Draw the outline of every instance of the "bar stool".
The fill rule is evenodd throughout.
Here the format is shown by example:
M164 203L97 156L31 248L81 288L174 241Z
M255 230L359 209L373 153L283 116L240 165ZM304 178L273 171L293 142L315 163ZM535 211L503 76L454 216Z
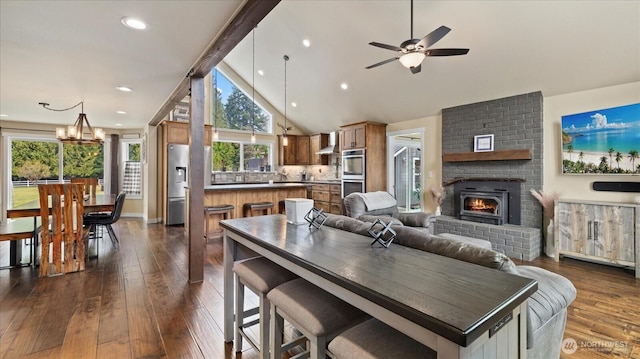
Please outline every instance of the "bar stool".
M273 209L274 205L273 202L255 202L253 203L245 203L243 206L243 212L245 217L251 216L251 217L255 216L259 212L264 212L261 214L272 214Z
M213 206L208 206L204 207L205 235L205 239L208 243L209 235L209 220L212 216L219 215L223 215L223 219L233 218L233 211L235 207L229 204L225 204L221 205Z
M242 261L234 264L236 294L235 292L235 310L236 316L235 325L235 338L236 352L242 351L242 339L244 338L265 359L269 358L269 330L270 304L266 296L269 291L281 284L296 278L297 276L282 267L263 257L259 257ZM259 307L245 311L244 308L244 287L248 288L259 297ZM244 329L260 323L260 341L259 346L246 334ZM245 319L257 313L259 314L259 319L245 323Z
M367 318L366 314L316 286L302 279L295 279L277 286L266 295L271 304L271 319L270 348L272 352L272 359L281 359L283 352L308 341L307 350L311 359L325 359L327 352L326 346L328 342L341 332L353 325L361 322ZM282 336L285 319L304 335L282 344Z
M330 342L328 348L334 359L356 359L397 358L435 359L438 355L434 350L418 342L395 329L376 319L372 318L361 323L341 333Z
M286 214L286 205L285 200L280 200L278 203L278 213L281 214Z

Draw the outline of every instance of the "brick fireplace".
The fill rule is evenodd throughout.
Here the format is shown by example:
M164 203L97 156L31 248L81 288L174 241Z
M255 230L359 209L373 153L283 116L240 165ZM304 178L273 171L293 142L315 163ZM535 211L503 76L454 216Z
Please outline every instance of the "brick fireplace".
M490 240L494 249L513 257L530 260L540 255L541 243L542 212L540 204L528 193L530 189L541 189L543 178L542 145L543 97L539 91L495 100L443 109L442 116L442 155L473 152L474 135L494 134L494 151L529 150L531 159L500 160L476 160L449 162L443 160L443 182L450 185L445 187L446 197L442 207L443 216L438 219L435 229L436 233L446 232ZM479 192L488 192L480 196L489 197L496 202L504 201L501 187L493 184L492 181L508 183L511 188L517 187L518 197L516 202L508 193L506 218L497 212L483 216L481 212L493 212L489 209L467 211L461 216L464 206L459 192L465 188L480 188ZM518 219L514 219L511 211L517 212ZM479 218L476 222L469 221L470 217ZM492 183L484 188L482 184Z

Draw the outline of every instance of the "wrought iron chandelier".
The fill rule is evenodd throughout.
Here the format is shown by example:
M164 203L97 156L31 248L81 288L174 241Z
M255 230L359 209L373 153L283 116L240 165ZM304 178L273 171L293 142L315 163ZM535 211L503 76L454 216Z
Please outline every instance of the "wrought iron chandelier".
M56 128L56 136L60 142L71 144L90 145L96 145L104 143L105 133L101 128L93 128L90 124L86 115L83 110L83 100L77 104L71 107L64 109L54 109L49 107L49 103L42 102L38 103L44 108L51 111L61 112L71 110L81 105L81 111L74 125L63 128ZM85 137L84 128L85 130L85 124L89 131L89 137Z

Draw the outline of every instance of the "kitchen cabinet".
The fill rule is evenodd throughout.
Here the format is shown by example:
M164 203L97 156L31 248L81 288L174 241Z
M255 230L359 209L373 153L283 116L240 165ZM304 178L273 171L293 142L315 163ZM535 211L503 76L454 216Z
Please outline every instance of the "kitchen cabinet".
M311 194L310 198L314 200L314 207L321 209L326 213L341 214L342 205L341 192L341 185L337 183L335 184L313 184L311 187Z
M387 191L387 172L386 162L387 158L386 147L386 124L366 121L347 125L341 127L341 134L340 138L341 150L358 149L365 149L365 192L382 191Z
M342 150L362 148L366 148L366 124L364 123L355 124L342 127L342 134L341 138Z
M165 144L189 144L189 122L165 121L162 123L166 134L165 140ZM210 145L212 141L212 126L205 124L204 139L204 145Z
M310 136L304 135L287 135L288 141L288 145L283 147L282 135L278 135L278 165L306 165L310 164Z
M640 268L638 264L640 257L640 206L631 204L600 202L591 202L575 200L559 200L556 204L556 225L555 232L557 256L568 256L627 266L632 266L636 268L636 277L640 279Z
M329 134L315 134L310 136L310 165L329 165L329 155L319 155L315 153L324 148L328 146L329 140Z
M296 163L299 165L306 165L310 164L310 136L306 135L296 136Z

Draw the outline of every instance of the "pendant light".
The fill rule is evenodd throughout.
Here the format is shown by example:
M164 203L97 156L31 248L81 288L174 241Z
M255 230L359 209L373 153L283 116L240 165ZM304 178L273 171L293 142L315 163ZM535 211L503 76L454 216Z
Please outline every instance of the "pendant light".
M256 143L255 128L255 106L256 108L255 101L255 26L253 32L253 42L252 47L253 45L252 52L253 52L252 59L252 115L252 120L251 127L252 125L251 143Z
M287 93L287 62L290 58L285 54L283 58L285 62L284 63L284 105L285 103L284 110L284 131L282 139L283 145L284 146L288 146L287 129L287 101L286 97Z
M65 131L65 128L56 128L56 136L60 142L71 144L94 145L98 145L103 143L105 138L105 132L100 128L93 128L90 124L86 115L83 109L83 101L71 107L64 109L54 109L49 107L49 103L42 102L38 103L44 108L51 111L61 112L71 110L81 105L81 112L73 126L69 126ZM84 138L84 127L85 123L88 128L91 138Z
M214 68L214 94L213 92L214 100L214 107L213 111L214 119L214 127L213 140L217 141L218 139L219 141L219 135L217 125L217 101L218 95L217 76L218 72L217 68Z

